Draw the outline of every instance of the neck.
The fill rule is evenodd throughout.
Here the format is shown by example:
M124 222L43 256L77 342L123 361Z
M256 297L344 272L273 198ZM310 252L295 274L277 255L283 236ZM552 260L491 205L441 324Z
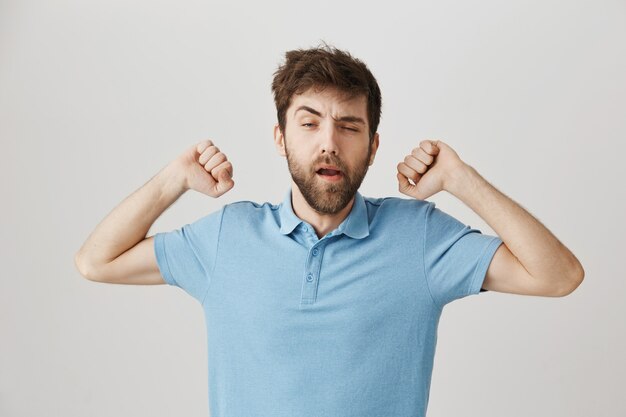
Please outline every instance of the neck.
M311 207L304 198L296 184L292 181L292 207L296 216L302 220L308 223L314 228L319 239L324 236L329 232L335 229L349 214L354 203L354 196L350 201L340 212L333 214L320 213Z

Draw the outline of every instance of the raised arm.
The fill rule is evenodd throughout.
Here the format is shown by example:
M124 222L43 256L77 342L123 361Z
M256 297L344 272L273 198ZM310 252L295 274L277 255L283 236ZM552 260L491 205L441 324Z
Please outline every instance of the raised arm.
M398 177L400 191L415 198L424 199L442 190L446 190L462 201L490 225L503 242L494 255L485 276L482 288L486 290L524 295L560 297L570 294L580 285L584 278L584 269L574 254L564 245L542 224L518 204L491 185L473 168L462 161L454 150L442 141L423 140L398 166Z
M219 197L234 186L232 165L225 155L208 139L192 146L165 167L140 188L126 198L107 215L97 226L76 254L74 261L80 274L91 281L122 284L163 284L164 280L160 274L154 253L153 237L145 237L153 222L187 190L193 189L215 198Z

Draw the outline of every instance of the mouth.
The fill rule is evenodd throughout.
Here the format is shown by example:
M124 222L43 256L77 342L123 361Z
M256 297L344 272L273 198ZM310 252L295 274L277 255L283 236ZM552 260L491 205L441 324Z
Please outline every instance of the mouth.
M326 168L321 168L316 171L317 175L328 181L336 181L340 180L343 176L342 172L336 169Z

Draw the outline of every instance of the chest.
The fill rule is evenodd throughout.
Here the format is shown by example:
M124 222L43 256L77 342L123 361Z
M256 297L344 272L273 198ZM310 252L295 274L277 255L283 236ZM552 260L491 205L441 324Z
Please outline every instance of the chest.
M428 291L421 275L421 262L417 256L407 258L406 252L386 250L364 241L357 248L338 239L307 248L287 238L283 241L257 246L252 250L245 250L244 245L240 246L241 250L222 251L214 271L205 306L215 326L226 326L239 334L254 334L270 340L286 340L296 334L309 334L317 340L327 340L330 344L340 335L347 338L369 332L385 333L386 329L410 326L431 307Z

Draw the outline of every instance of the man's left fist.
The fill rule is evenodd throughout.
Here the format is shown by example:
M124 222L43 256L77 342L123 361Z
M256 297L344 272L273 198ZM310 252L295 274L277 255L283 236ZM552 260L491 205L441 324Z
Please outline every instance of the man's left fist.
M453 149L440 140L422 140L419 145L397 165L397 177L399 184L399 191L406 195L417 199L424 200L440 191L445 190L448 183L465 165Z

